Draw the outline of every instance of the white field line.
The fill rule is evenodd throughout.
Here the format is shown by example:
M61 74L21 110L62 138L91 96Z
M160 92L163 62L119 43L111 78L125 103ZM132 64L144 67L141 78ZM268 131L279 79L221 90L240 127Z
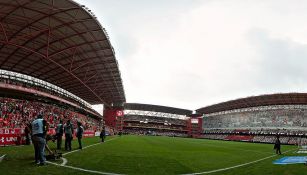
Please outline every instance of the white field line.
M209 171L194 173L181 174L184 175L196 175L205 174L209 174L217 172L225 171L227 170L236 168L244 166L255 163L271 158L278 155L274 155L270 156L253 161L238 165L237 165L230 167L219 169ZM80 168L66 165L64 163L64 159L62 164L59 164L47 161L46 162L54 165L68 168L81 171L98 174L109 175L124 175L122 174L111 173L105 172L97 171ZM87 148L101 143L95 143L97 144L90 145L83 148ZM295 150L296 148L283 152L285 153ZM104 142L110 141L117 138L112 138L112 139L106 141ZM80 150L74 150L76 151L68 152L69 153L75 152ZM66 153L62 155L67 155L67 153Z
M112 173L97 171L85 169L71 166L66 165L62 165L55 163L47 161L49 163L56 166L64 167L72 169L81 171L85 172L98 174L109 175L122 175L120 174Z
M100 144L103 144L104 143L115 139L119 137L115 137L113 138L112 138L108 140L107 140L104 142L100 142L95 144L89 145L83 148L82 150L85 149L86 149L93 146ZM65 154L61 154L64 155L62 156L67 155L78 151L82 151L80 150L82 149L78 149L73 151L72 151L64 153Z
M274 155L270 156L260 159L246 163L238 165L237 165L230 167L219 169L208 171L195 173L181 174L184 175L196 175L205 174L209 174L217 172L225 171L227 170L236 168L251 164L259 162L263 160L271 158L275 156L276 156L278 155ZM296 149L292 149L287 151L283 152L286 153L287 153L287 152L295 150Z
M0 157L0 162L2 162L2 161L6 155L4 155Z
M64 155L62 156L67 155L81 150L81 149L76 149L76 150L64 153L65 154L61 154ZM97 144L93 144L85 147L82 149L87 149L86 148L94 146L99 144L101 143L95 143Z
M73 167L73 166L66 165L67 163L68 162L66 158L60 158L63 160L62 164L58 164L53 162L47 161L46 162L53 165L58 166L64 167L76 170L92 173L98 174L109 175L120 175L122 174L111 173L98 171L85 169L77 167ZM105 142L101 143L102 142L94 144L84 147L83 149L85 149L99 144L103 144ZM79 150L73 150L75 151L68 152L64 154L63 155L63 156L77 151L81 151ZM117 137L104 141L107 142L113 140L119 137Z
M66 165L68 161L67 160L66 158L61 157L61 158L63 161L61 165L62 166Z

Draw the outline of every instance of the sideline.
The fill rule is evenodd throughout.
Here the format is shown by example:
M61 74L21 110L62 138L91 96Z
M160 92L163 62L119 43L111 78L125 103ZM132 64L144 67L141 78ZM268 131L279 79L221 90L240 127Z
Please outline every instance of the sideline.
M205 174L209 174L217 172L225 171L227 170L236 168L251 164L259 162L263 160L265 160L276 156L278 155L274 155L270 156L263 158L250 162L245 163L243 164L237 165L230 167L219 169L208 171L200 172L196 173L192 173L182 174L180 175L196 175ZM296 148L294 149L293 149L283 152L286 153L292 151L296 149L298 148Z

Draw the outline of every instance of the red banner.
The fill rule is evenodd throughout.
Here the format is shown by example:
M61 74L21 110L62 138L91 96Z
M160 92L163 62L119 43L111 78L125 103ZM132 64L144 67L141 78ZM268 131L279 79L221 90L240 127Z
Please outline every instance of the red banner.
M19 145L24 143L25 141L24 130L20 129L21 128L11 129L6 129L0 128L0 145Z
M13 129L4 128L0 128L0 146L13 145L18 145L25 144L25 140L26 140L24 132L24 129L19 128ZM90 130L85 130L83 134L83 137L93 137L95 136L95 132ZM55 135L55 129L49 129L48 134L51 135Z
M95 132L93 132L95 131L85 130L83 134L83 137L94 137L95 136Z

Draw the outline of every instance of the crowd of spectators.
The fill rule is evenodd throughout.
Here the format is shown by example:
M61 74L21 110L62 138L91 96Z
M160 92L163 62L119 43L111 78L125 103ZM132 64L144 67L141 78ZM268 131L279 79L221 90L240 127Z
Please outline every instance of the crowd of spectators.
M164 129L173 130L184 131L185 128L181 126L167 125L159 123L146 123L134 122L130 122L125 124L125 127L129 128L133 127L134 128L143 128L160 129Z
M217 140L223 140L229 135L225 134L205 134L204 133L203 138Z
M250 128L248 129L206 129L204 130L204 134L236 134L261 135L277 135L296 136L307 136L307 130L301 130L286 128L288 129L282 128L283 129L275 128L261 128L257 129L255 128Z
M274 143L276 139L276 137L278 134L281 144L305 145L307 145L307 131L302 130L280 129L269 129L271 128L266 129L262 128L263 129L211 129L205 130L203 134L203 138L209 139L222 140L246 141L252 142L267 143Z
M84 115L77 112L72 109L68 109L54 105L35 101L22 100L9 98L0 98L0 128L25 128L27 124L33 121L38 114L42 114L44 118L49 124L49 128L55 128L57 123L61 118L65 122L70 119L75 126L76 129L76 125L77 121L81 122L85 129L93 130L97 130L99 125L99 121L90 117Z
M182 126L186 126L187 122L186 120L170 118L160 117L151 116L135 115L125 115L124 121L127 122L139 122L141 121L145 122L145 121L149 123L154 123L158 124L158 123L162 124L167 123L173 125Z
M187 134L184 132L165 131L157 130L147 129L141 128L137 128L129 129L127 128L123 130L123 134L141 135L146 135L157 136L161 136L178 137L187 137Z
M301 128L307 126L307 105L275 105L277 106L259 107L255 108L238 110L230 111L226 111L215 114L209 114L205 115L204 119L204 128L234 128L247 127L245 128L252 127L268 127L291 128Z
M125 115L124 120L125 125L124 126L124 132L127 134L132 134L141 135L148 134L149 130L152 136L153 135L174 136L181 137L185 137L187 136L186 131L186 124L187 126L186 120L185 120L170 118L152 116L136 115Z

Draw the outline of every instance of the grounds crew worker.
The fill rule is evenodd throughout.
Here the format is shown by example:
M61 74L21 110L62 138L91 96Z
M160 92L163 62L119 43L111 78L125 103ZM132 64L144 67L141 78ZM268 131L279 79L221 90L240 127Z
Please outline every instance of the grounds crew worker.
M59 123L57 126L56 131L57 145L57 149L60 150L61 150L62 139L63 133L63 122L61 119Z
M65 150L67 150L71 151L72 147L71 149L71 142L73 138L73 127L71 123L70 124L70 120L69 119L64 127L65 137Z
M35 120L31 123L32 135L33 143L35 151L35 163L39 165L45 165L45 148L46 142L45 138L47 129L47 122L44 120L42 115L40 113Z

